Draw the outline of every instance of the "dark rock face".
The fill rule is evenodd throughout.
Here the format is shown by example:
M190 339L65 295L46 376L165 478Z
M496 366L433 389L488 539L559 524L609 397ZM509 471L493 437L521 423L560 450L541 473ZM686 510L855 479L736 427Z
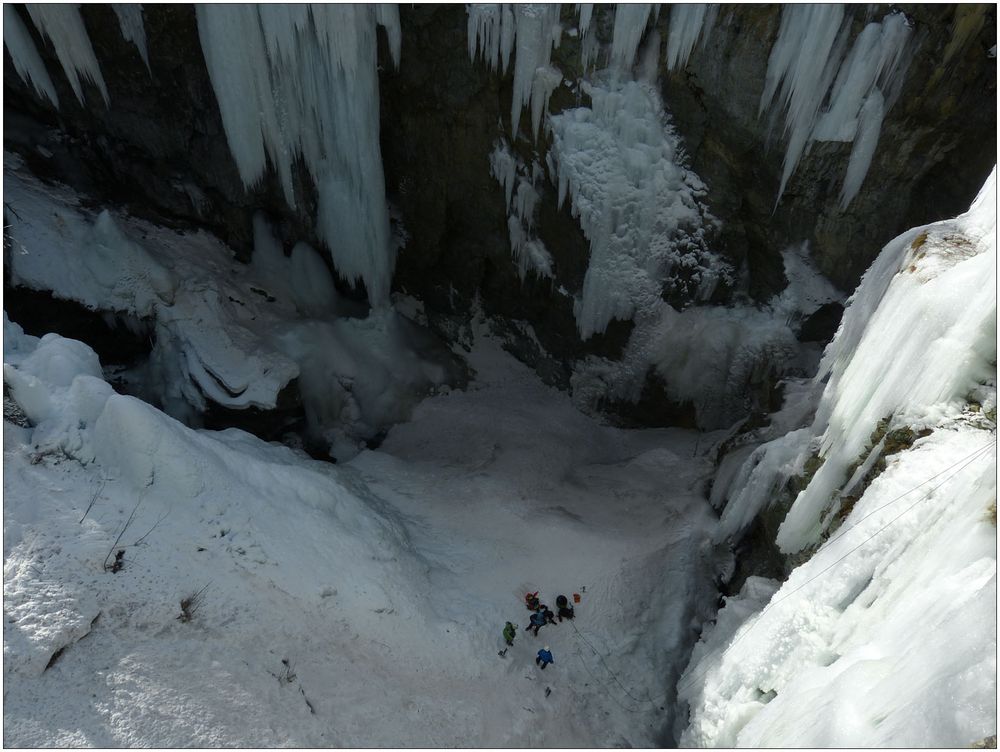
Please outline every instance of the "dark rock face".
M770 51L780 23L781 6L724 6L706 46L694 51L685 70L669 72L661 65L661 82L666 102L685 140L694 168L710 186L709 199L715 214L724 220L724 241L732 254L745 253L753 295L762 300L784 285L779 251L794 241L811 240L813 256L821 270L842 289L850 292L886 242L907 228L964 213L991 170L996 156L996 69L987 52L995 43L995 5L880 5L872 17L878 19L893 7L903 10L913 22L917 51L908 69L900 96L885 118L875 156L861 190L846 210L840 210L838 196L850 153L850 143L816 143L801 160L776 208L785 144L768 136L769 118L757 116ZM854 33L865 24L859 5L855 6ZM781 119L773 130L780 135Z
M815 342L826 343L832 340L839 326L845 308L840 303L832 302L823 305L803 320L797 336L800 342Z
M103 365L131 366L146 359L155 344L155 334L149 322L134 321L131 330L113 316L93 311L76 302L56 298L48 292L4 285L4 308L12 322L25 322L23 329L28 334L41 337L53 331L64 337L84 342L94 350Z
M582 287L590 247L566 205L559 211L551 184L542 195L537 222L538 232L555 259L556 281L529 275L521 282L509 245L503 189L490 173L489 156L497 139L510 135L511 77L499 78L480 62L470 63L467 48L467 17L463 5L399 7L402 32L401 67L395 71L385 48L380 52L381 146L389 199L401 209L409 239L397 261L393 287L422 299L429 311L441 314L467 313L477 297L486 313L530 324L543 347L560 365L541 371L548 382L568 388L571 362L587 354L618 358L632 328L631 322L614 322L604 334L581 343L573 317L573 298L556 290L560 284L573 293ZM508 329L511 351L528 358L532 348L520 326ZM544 158L544 144L534 145L529 135L514 145L524 157ZM522 117L522 136L527 125Z
M899 6L912 17L920 43L900 96L886 118L875 158L860 192L846 210L839 209L838 194L851 145L817 143L802 160L775 210L784 146L757 114L770 50L780 23L781 6L723 6L707 45L695 51L684 71L667 72L661 48L660 81L663 97L695 170L709 186L708 207L723 223L715 248L745 270L751 295L762 301L786 285L780 251L795 242L810 239L816 264L839 286L849 291L886 241L907 227L956 214L966 209L995 161L995 64L985 54L995 41L995 6ZM469 62L464 6L399 6L402 35L401 67L395 70L380 32L381 141L387 191L409 237L397 260L393 289L423 300L431 324L447 338L476 305L505 322L509 350L536 368L548 382L567 388L575 362L590 355L618 359L632 331L632 322L612 322L605 334L581 342L573 315L573 296L581 291L590 247L566 205L559 210L553 185L543 182L535 227L554 260L555 279L520 278L509 247L503 190L490 173L488 157L500 135L510 140L511 73L499 77L480 61ZM244 259L252 249L252 213L264 209L287 244L301 239L319 247L314 228L315 192L305 168L296 171L297 209L288 208L274 173L246 191L231 156L201 49L193 6L149 5L144 8L151 75L132 44L123 39L111 8L92 4L81 10L110 94L110 109L88 83L86 106L78 104L52 51L24 17L58 90L62 107L58 112L25 87L5 55L5 146L21 153L38 174L68 182L95 201L119 203L135 214L178 225L196 223L215 232ZM667 403L661 384L646 383L641 408L607 405L629 423L688 422L688 408ZM512 148L522 159L543 162L548 148L544 133L535 143L526 117ZM579 76L579 40L565 35L552 60L570 81ZM550 111L587 104L586 96L563 84L551 95ZM597 6L591 28L604 43L610 41L614 7ZM670 13L665 6L656 25L664 40ZM563 8L564 28L576 25L570 6Z

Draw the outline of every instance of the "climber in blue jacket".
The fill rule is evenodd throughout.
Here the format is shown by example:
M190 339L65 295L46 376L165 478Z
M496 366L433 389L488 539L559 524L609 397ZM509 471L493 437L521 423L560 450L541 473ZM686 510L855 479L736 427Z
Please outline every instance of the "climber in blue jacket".
M544 612L540 609L532 614L529 625L525 627L526 632L534 629L535 636L537 636L539 628L547 623L547 620Z
M539 650L535 660L536 664L540 666L541 670L544 670L549 663L554 663L554 659L547 645L543 649Z

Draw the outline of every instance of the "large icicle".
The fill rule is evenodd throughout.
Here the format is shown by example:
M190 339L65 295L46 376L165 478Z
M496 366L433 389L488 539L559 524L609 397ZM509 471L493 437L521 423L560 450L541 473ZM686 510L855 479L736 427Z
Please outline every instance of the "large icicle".
M508 228L512 252L522 282L529 270L542 277L552 277L553 259L543 243L533 234L534 214L539 195L535 185L543 179L542 168L536 163L529 176L527 167L519 162L504 141L498 141L490 156L491 172L504 189L508 216Z
M684 68L697 43L704 44L708 40L719 11L719 5L695 4L675 4L671 6L671 11L668 34L666 61L668 70Z
M106 105L110 102L107 89L78 7L70 4L25 4L33 22L43 36L51 40L57 56L70 84L80 103L84 104L84 98L80 75L94 83L101 93Z
M840 54L840 30L844 17L844 8L840 5L790 5L783 9L779 35L770 53L764 89L759 108L761 113L770 106L777 96L786 112L784 129L788 139L778 200L783 193L788 181L805 149L824 98L835 73Z
M616 4L614 29L612 39L611 60L629 70L634 65L637 51L644 32L651 15L656 18L659 8L659 4L650 4L637 3L633 4Z
M875 90L866 97L858 117L857 131L840 195L840 205L842 209L846 208L857 194L866 176L876 149L885 112L885 101L880 91Z
M559 20L560 6L537 4L475 4L467 6L469 58L475 60L477 49L491 69L505 73L514 50L513 92L511 110L511 131L516 137L523 107L531 107L533 135L537 139L542 113L552 92L562 80L561 73L549 64L552 48L558 45L561 35Z
M891 13L880 23L870 23L857 38L840 71L831 93L831 104L818 123L811 138L821 141L855 141L840 197L842 208L846 208L857 193L866 175L876 148L884 115L895 99L909 60L907 49L913 32L903 13Z
M3 4L3 31L4 43L10 55L16 71L25 83L32 85L40 97L46 97L57 109L59 105L58 96L52 81L36 48L28 30L12 4Z
M880 22L869 23L858 36L841 64L847 26L842 6L801 5L785 7L778 38L770 54L766 83L760 106L761 113L774 102L780 86L780 103L786 108L785 129L788 139L778 200L810 141L832 141L855 142L840 197L841 207L845 209L857 193L871 164L885 113L895 100L912 52L910 45L913 29L903 13L891 12ZM821 112L820 107L829 94L830 106Z
M393 58L398 60L400 38L396 6L342 5L198 5L197 10L200 38L232 154L247 188L261 180L269 158L279 175L288 203L295 204L291 165L299 155L316 182L318 197L317 231L330 250L336 269L350 281L364 280L372 304L386 303L395 259L390 233L379 142L378 82L376 68L376 24L386 26Z
M150 70L146 35L143 20L143 9L141 4L117 3L111 5L118 19L122 35L124 39L133 43L137 49L148 70Z

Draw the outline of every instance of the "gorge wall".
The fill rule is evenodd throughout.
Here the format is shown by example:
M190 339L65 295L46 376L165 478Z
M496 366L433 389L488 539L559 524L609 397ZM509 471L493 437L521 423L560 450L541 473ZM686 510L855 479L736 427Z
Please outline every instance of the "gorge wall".
M845 293L851 290L884 243L907 227L954 215L969 204L995 161L995 7L984 5L851 6L846 11L841 57L868 24L902 11L909 34L908 58L887 104L871 165L854 199L842 207L841 185L851 163L852 144L844 140L811 140L781 191L787 131L779 107L761 108L771 56L783 29L782 6L720 6L707 14L684 65L668 59L670 35L681 22L667 5L638 28L645 78L655 82L683 152L678 157L708 188L699 200L717 222L707 222L700 241L736 273L701 297L664 286L660 294L678 312L692 305L764 304L787 285L783 250L808 240L813 263ZM455 341L471 310L478 305L502 329L510 349L549 382L584 393L575 375L581 362L620 363L633 356L637 318L615 317L584 339L577 312L593 251L570 201L561 201L552 168L553 130L544 126L536 138L525 113L512 138L513 75L492 70L480 57L470 61L471 24L464 6L400 6L400 65L395 65L384 29L377 31L381 151L394 234L401 241L391 288L423 301L429 324L447 341ZM191 6L159 5L142 8L148 66L137 44L125 38L110 6L90 5L80 8L107 89L109 106L93 83L83 81L84 103L75 96L51 43L40 36L24 7L14 6L52 77L58 109L23 81L5 53L5 147L20 154L36 174L68 183L98 203L109 202L163 224L207 227L247 261L253 252L253 212L265 211L286 249L298 241L323 246L315 221L317 196L309 171L300 159L291 169L297 205L289 207L275 169L247 190L232 155ZM550 53L558 78L547 91L550 115L594 106L583 80L587 44L600 43L596 69L617 44L615 6L586 9L589 37L581 11L562 8L560 42ZM490 155L505 141L518 164L537 164L547 179L536 179L533 230L551 259L547 274L525 271L513 256L504 188L493 173ZM669 375L637 360L641 372L630 387L590 401L625 423L708 425L689 399L669 389ZM773 387L783 368L756 364L735 388L754 394L754 407L765 411L776 406ZM363 301L366 292L338 278L340 293Z

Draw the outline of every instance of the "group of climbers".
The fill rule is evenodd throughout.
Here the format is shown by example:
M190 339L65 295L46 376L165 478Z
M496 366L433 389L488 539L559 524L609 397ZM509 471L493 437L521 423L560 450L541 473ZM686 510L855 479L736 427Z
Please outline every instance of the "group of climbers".
M534 612L531 617L529 625L524 628L528 630L534 629L534 633L537 637L539 628L549 623L556 624L556 615L546 605L541 603L538 597L538 592L527 593L525 597L525 604L528 609ZM574 619L574 608L569 603L566 595L559 595L556 600L559 623L564 619Z
M565 595L559 595L556 600L558 611L558 616L546 605L540 602L537 592L525 594L525 606L532 612L529 625L525 626L526 631L534 630L534 635L538 636L538 630L547 624L556 624L556 617L560 623L565 619L574 619L575 611ZM538 653L534 661L543 671L549 663L555 662L548 646L544 646ZM508 647L512 646L516 632L516 627L512 622L507 621L502 632L505 643ZM506 654L506 648L500 653L501 657ZM575 601L579 602L579 596L574 594Z

